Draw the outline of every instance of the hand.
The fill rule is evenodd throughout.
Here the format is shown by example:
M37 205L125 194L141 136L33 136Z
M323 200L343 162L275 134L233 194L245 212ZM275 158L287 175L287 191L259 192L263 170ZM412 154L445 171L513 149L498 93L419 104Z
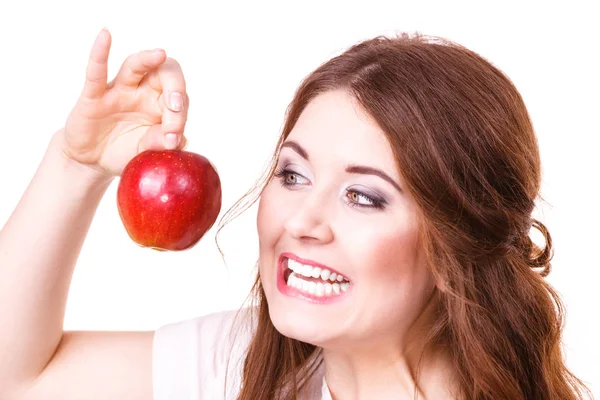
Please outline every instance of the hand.
M100 171L109 176L119 176L127 163L140 152L151 149L184 148L187 141L183 134L189 104L184 76L179 65L174 59L168 58L163 50L159 49L139 52L128 57L123 64L114 80L107 84L107 64L111 43L111 34L103 29L98 35L92 48L88 63L84 88L62 131L61 150L68 159Z

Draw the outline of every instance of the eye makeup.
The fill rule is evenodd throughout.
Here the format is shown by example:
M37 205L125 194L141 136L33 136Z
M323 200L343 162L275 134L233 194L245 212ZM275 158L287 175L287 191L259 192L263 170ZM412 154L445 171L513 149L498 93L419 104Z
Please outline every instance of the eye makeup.
M345 189L345 195L344 197L347 204L352 207L380 209L384 208L387 202L384 198L370 191L362 190L355 188ZM304 185L303 181L308 182L308 179L299 173L287 166L285 167L278 167L274 173L274 177L278 179L281 185L286 188L292 190L299 186Z

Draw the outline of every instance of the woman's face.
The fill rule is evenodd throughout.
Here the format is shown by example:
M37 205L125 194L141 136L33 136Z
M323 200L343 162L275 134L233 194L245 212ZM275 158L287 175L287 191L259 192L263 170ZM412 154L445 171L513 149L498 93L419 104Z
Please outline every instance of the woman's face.
M406 191L396 166L391 148L379 127L369 118L349 95L342 91L333 91L319 95L306 107L282 148L275 176L265 189L260 200L257 222L260 245L260 274L273 324L284 335L325 348L358 343L381 343L400 339L423 310L434 289L433 277L420 261L420 252L417 245L418 225L416 206Z

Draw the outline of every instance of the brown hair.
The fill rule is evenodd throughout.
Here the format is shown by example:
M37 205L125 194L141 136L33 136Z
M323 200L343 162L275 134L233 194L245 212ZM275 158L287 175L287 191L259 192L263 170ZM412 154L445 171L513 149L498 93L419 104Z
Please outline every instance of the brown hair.
M436 279L439 292L436 318L428 340L448 349L458 377L462 399L580 399L589 391L566 367L561 349L564 309L558 294L543 278L550 272L553 253L551 236L543 223L531 217L541 185L541 163L536 136L523 99L508 77L480 55L455 43L438 37L401 34L393 37L381 36L358 43L320 66L301 83L287 111L285 122L271 165L261 182L229 210L221 221L219 229L254 203L272 176L281 145L291 131L303 110L316 95L333 90L343 90L350 94L381 127L396 157L397 165L406 187L421 211L421 243L428 265ZM264 292L258 275L252 293L256 305L257 327L245 359L240 400L295 398L303 382L315 369L317 347L284 336L277 331L271 322ZM546 242L542 250L529 237L531 227L540 230Z

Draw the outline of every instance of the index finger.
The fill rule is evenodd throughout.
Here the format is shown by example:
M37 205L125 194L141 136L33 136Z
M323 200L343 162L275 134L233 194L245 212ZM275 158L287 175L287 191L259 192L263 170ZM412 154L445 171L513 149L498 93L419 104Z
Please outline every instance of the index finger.
M111 45L111 36L108 30L103 28L96 38L91 50L86 71L86 77L83 91L83 95L90 98L96 98L103 95L107 87L108 61L108 57Z
M187 120L189 101L186 91L186 84L182 69L176 60L169 58L159 67L155 74L151 74L148 78L148 83L154 90L162 92L159 101L162 112L162 130L165 134L174 133L178 136L178 142L181 142L184 129Z
M175 113L183 111L187 104L186 83L184 75L181 66L175 59L167 58L157 69L156 73L151 74L146 77L149 85L152 89L158 92L162 92L162 99L164 104L170 111Z
M138 86L147 73L153 70L165 60L166 56L165 51L161 49L157 49L153 50L146 50L131 55L126 59L115 78L115 84L135 88Z

